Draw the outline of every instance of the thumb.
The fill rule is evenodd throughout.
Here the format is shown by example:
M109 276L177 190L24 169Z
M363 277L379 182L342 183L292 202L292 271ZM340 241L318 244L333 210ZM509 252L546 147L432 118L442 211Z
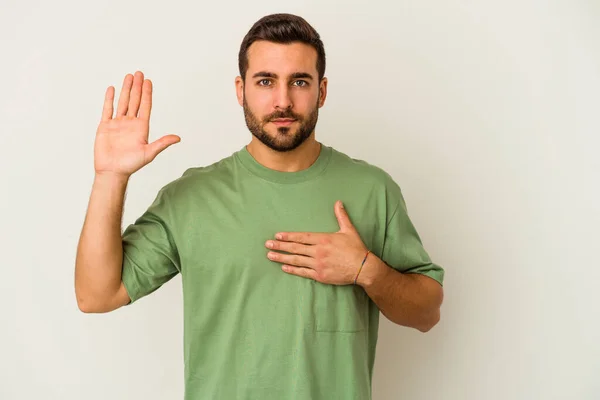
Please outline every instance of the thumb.
M335 205L335 212L338 223L340 227L340 231L354 231L355 229L341 201L337 201Z
M177 143L182 139L176 135L166 135L149 144L148 145L148 152L152 160L161 152L173 144Z

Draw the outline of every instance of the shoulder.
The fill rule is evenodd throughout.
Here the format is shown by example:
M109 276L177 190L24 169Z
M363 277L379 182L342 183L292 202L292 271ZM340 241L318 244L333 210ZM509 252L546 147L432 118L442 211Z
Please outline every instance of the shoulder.
M160 189L159 194L165 195L171 199L184 198L194 195L195 196L200 194L199 191L210 187L214 184L221 184L231 178L234 173L233 168L233 158L233 154L215 162L205 166L188 167L178 178L171 181L165 185Z
M380 189L384 189L389 196L395 198L397 202L401 197L401 190L399 185L387 171L377 165L375 161L369 161L351 156L336 149L332 149L335 163L331 163L343 174L349 176L360 182L369 182Z

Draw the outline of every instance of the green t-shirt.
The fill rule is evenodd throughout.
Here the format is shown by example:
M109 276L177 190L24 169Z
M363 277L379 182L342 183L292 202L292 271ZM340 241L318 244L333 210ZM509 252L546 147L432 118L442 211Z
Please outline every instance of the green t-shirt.
M185 399L266 400L367 400L371 398L371 384L378 332L379 310L361 287L328 285L286 273L280 269L282 264L268 259L265 242L280 231L338 232L339 226L333 209L337 199L342 201L351 220L367 247L390 266L403 272L425 274L442 284L444 271L439 265L432 263L408 215L400 188L385 171L364 161L353 159L323 143L318 158L309 168L296 172L283 172L270 169L257 162L245 147L212 165L187 169L181 177L161 188L152 206L123 233L124 258L122 278L132 303L154 291L177 274L182 273L184 324Z

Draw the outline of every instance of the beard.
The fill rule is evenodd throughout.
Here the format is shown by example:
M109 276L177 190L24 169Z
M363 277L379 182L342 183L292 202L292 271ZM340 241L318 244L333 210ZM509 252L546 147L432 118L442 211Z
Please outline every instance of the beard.
M310 111L306 117L295 113L289 109L282 111L277 111L265 117L261 120L250 110L247 103L244 95L243 103L243 107L246 124L252 134L265 145L274 150L280 152L287 152L295 149L303 143L313 132L318 119L318 101L313 110ZM272 120L280 118L288 118L296 120L299 125L294 132L293 127L277 127L277 132L275 136L271 136L265 131L264 126Z

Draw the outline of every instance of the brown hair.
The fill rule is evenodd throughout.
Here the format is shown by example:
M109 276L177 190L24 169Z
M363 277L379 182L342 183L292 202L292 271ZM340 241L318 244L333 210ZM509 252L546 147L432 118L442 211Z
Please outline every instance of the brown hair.
M324 75L326 62L324 47L319 35L315 29L302 17L290 14L280 13L268 15L255 22L244 38L241 44L238 57L238 62L240 75L244 81L248 66L248 57L247 52L252 43L258 40L263 40L277 43L286 44L293 42L300 42L312 46L317 52L317 69L320 82Z

